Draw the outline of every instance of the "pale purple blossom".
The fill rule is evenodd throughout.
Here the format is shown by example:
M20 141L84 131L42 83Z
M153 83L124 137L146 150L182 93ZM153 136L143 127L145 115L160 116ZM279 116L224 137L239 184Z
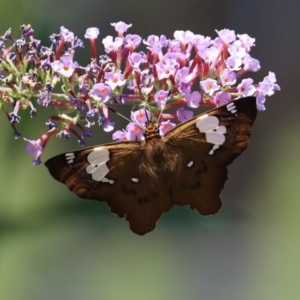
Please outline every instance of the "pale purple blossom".
M158 107L165 107L163 106L167 103L166 102L169 92L164 90L160 90L155 94L154 99Z
M268 76L265 77L262 82L259 82L259 92L265 96L269 96L273 95L276 90L280 90L280 86L277 84L276 83L276 78L274 73L273 72L269 72Z
M109 100L111 95L111 88L103 83L97 83L95 84L94 84L90 92L91 97L95 100L101 101L105 102Z
M199 56L207 63L211 63L211 62L215 61L219 54L219 50L216 47L212 46L208 48L205 47L201 47L198 51Z
M146 48L152 51L152 53L160 53L163 47L165 47L167 44L167 40L165 36L163 35L162 35L159 37L155 35L152 35L148 36L147 40L143 40L143 43L148 47Z
M243 62L241 58L230 56L229 56L225 62L227 67L233 71L237 71L241 69L242 62Z
M220 91L222 92L217 92L214 96L213 100L214 104L218 107L225 105L229 103L231 99L231 95L229 93L225 92Z
M126 129L127 131L126 138L129 140L142 140L144 137L144 131L138 124L131 122L127 125Z
M266 109L265 104L266 99L264 94L259 92L258 94L257 92L256 99L256 105L258 110L263 111Z
M201 99L201 95L200 92L196 91L192 91L194 92L185 95L186 101L188 107L195 108L199 107Z
M25 151L30 154L34 156L33 163L35 165L39 165L41 162L41 157L43 149L42 143L42 139L34 140L29 140L25 138L24 139L26 142L27 140L27 143L25 147Z
M125 132L124 128L122 131L120 130L115 131L112 136L112 139L115 141L119 141L119 142L128 140L126 136L128 134L126 130Z
M143 125L150 121L151 114L148 110L144 109L140 109L133 112L131 112L131 119L138 124L142 124Z
M123 86L126 82L126 81L123 77L122 71L119 69L117 69L113 72L106 72L104 78L106 79L105 84L109 86L111 90L113 90L117 87Z
M227 68L225 68L222 72L220 76L220 78L222 86L231 86L235 84L236 82L236 76L235 72L234 72Z
M143 76L143 79L140 87L143 94L147 95L153 90L154 86L153 87L154 79L154 78L152 74L150 75L149 76L147 70L146 70L142 72Z
M188 80L186 78L189 74L189 69L188 67L184 67L180 69L176 72L175 79L176 83L180 86L183 83L188 83Z
M129 34L125 36L124 41L124 46L127 48L133 48L133 49L137 48L140 44L142 40L142 39L139 35L133 34Z
M161 122L160 126L159 127L159 135L162 136L163 136L172 129L175 128L176 124L171 122L170 120L166 120L168 121Z
M75 37L73 32L72 32L63 26L60 27L60 32L63 38L66 42L74 42Z
M165 59L165 60L156 64L155 64L157 71L159 81L160 80L166 78L168 79L172 74L174 76L177 69L179 65L178 64L176 61L169 59Z
M246 49L242 46L242 42L239 40L238 40L228 46L228 52L229 52L231 56L238 58L242 58L241 59L245 57L247 53Z
M192 43L192 42L194 39L194 33L188 30L186 31L180 30L178 30L174 32L174 38L179 41L183 44Z
M241 41L243 46L246 50L248 52L250 51L251 47L255 46L255 38L251 38L248 34L237 34L237 36L240 40Z
M115 122L110 121L109 118L102 118L101 123L104 131L106 132L110 132L114 129L115 123Z
M100 33L99 29L95 27L91 27L87 29L85 34L84 37L88 39L96 39Z
M179 55L179 53L181 50L181 44L179 40L172 39L174 40L170 40L168 44L168 51L172 53L176 53L176 55Z
M114 40L112 36L106 36L102 41L103 44L105 49L106 53L115 52L117 52L120 47L122 46L123 42L123 38L121 37L115 37L115 39Z
M129 63L135 71L140 71L140 64L146 61L145 59L145 55L141 53L133 52L134 53L130 53L128 57L128 61Z
M58 60L54 61L51 65L54 71L55 71L68 78L71 77L78 66L79 66L77 62L73 62L73 60L71 56L69 55L63 55L60 60Z
M193 112L189 110L187 110L182 107L181 107L177 110L176 115L177 113L177 118L179 122L183 122L188 120L192 118L193 116Z
M112 23L111 24L115 29L118 33L118 34L123 35L123 33L127 31L132 25L133 24L126 24L126 23L122 21L118 21L120 22Z
M255 93L256 89L252 84L253 84L253 79L249 78L245 79L243 79L239 85L237 87L239 94L245 97L250 96L251 96Z
M259 60L253 58L248 54L247 53L243 60L244 65L244 69L247 71L257 72L261 68Z
M206 79L201 81L200 80L200 84L204 91L211 96L217 91L220 89L220 85L218 85L217 81L213 79L209 78Z
M202 35L198 34L194 34L193 45L199 50L201 48L209 48L207 47L211 46L212 42L210 37L206 37Z
M220 38L225 44L228 44L234 41L235 41L236 37L234 30L224 29L220 30L216 30L217 33Z

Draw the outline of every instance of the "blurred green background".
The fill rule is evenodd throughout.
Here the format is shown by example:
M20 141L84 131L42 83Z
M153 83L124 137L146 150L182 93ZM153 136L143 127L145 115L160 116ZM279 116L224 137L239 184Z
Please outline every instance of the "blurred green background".
M165 0L140 1L136 0L78 1L13 0L1 2L0 33L12 26L15 37L19 36L19 25L29 23L36 29L36 37L46 42L50 33L59 32L59 27L63 25L82 38L87 27L96 26L100 28L99 47L102 53L102 38L109 34L114 36L114 30L109 23L121 20L134 25L129 32L140 34L144 39L150 34L164 34L171 38L175 30L190 30L194 32L215 37L215 29L229 28L256 38L256 46L250 54L261 61L262 70L254 74L255 82L260 81L271 71L275 72L282 90L267 100L267 110L259 114L253 129L249 149L229 167L230 179L222 194L223 208L216 216L206 218L186 208L174 208L162 217L155 231L142 237L135 235L129 230L127 222L112 215L104 204L84 201L78 198L63 185L53 180L44 166L35 167L31 165L32 157L23 151L25 142L21 139L14 142L11 129L4 114L0 115L1 140L0 161L0 300L62 299L67 300L96 299L144 299L200 299L245 300L262 299L267 300L300 299L300 157L300 129L299 64L300 34L299 1L259 0L239 1L195 0L177 1ZM68 142L56 140L51 141L44 154L43 160L62 152L77 148L76 139ZM45 129L34 124L42 124L43 117L39 114L40 122L29 122L22 128L23 136L35 140ZM88 62L88 43L86 48L77 52L76 60L83 64ZM109 141L112 135L100 132L90 144Z

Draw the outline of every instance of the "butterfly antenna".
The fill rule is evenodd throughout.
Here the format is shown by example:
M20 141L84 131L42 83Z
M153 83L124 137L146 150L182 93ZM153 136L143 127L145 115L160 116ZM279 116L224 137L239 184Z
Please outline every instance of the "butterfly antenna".
M150 122L150 120L149 120L147 112L145 108L144 107L145 115L147 120L147 124L151 123Z
M130 122L131 122L133 121L129 119L123 115L119 113L113 109L107 106L106 105L107 109L108 109L119 116L126 120Z

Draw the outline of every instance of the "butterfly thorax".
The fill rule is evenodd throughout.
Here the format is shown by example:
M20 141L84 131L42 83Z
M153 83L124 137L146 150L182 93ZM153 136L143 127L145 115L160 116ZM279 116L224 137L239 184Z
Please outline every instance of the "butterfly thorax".
M146 126L144 136L145 136L145 140L141 149L142 163L140 166L140 171L145 174L153 178L157 179L161 178L161 175L164 174L169 176L177 174L180 159L178 153L167 144L165 139L160 136L158 126L157 124L151 123L149 122Z

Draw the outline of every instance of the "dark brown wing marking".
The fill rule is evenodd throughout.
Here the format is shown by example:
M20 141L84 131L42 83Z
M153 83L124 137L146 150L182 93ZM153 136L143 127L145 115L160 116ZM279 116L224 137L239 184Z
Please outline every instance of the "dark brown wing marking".
M142 235L154 229L156 223L164 212L169 210L173 204L168 194L168 187L161 182L157 183L154 178L143 172L140 166L145 143L131 142L125 143L113 143L102 146L103 149L109 151L109 160L106 162L107 172L102 180L98 181L92 178L92 174L87 173L90 164L87 158L94 150L101 147L91 147L56 156L47 161L46 164L52 176L57 180L67 185L67 187L81 198L90 199L107 203L113 213L128 220L131 229L136 233Z
M250 136L250 130L256 116L256 102L254 97L249 97L237 101L232 104L211 110L186 122L181 124L167 134L164 138L164 142L177 150L181 154L182 160L182 171L175 179L172 186L172 200L174 204L183 205L190 205L191 209L196 209L202 214L207 215L215 213L220 209L221 205L220 194L226 183L228 177L227 172L227 165L231 163L234 159L246 149ZM196 123L204 117L216 117L218 122L218 128L212 132L220 132L216 140L221 142L218 145L208 142L210 132L200 131ZM211 118L211 123L217 122L215 118ZM215 127L210 125L208 121L208 127Z

